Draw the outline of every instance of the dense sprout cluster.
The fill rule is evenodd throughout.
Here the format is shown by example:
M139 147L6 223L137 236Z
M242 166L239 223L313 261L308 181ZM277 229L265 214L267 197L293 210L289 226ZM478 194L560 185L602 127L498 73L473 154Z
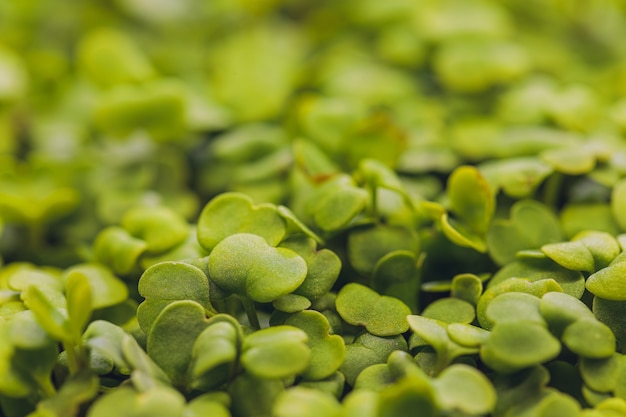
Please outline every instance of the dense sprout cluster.
M113 1L23 0L0 2L0 415L4 417L140 416L187 417L263 417L626 416L626 49L626 8L621 1L529 0L315 0Z

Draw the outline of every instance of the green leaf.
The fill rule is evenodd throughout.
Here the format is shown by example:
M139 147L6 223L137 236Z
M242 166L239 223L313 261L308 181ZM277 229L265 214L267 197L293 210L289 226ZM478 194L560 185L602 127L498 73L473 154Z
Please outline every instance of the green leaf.
M447 368L433 381L437 402L442 409L449 411L458 411L472 415L488 414L494 410L496 402L496 392L492 384L483 373L478 370L467 365L455 364Z
M381 391L380 396L378 412L378 417L409 417L415 415L415 410L420 410L420 416L427 417L431 417L435 416L437 407L434 389L428 382L421 379L405 378L390 386Z
M65 271L64 276L67 286L67 281L73 274L80 274L84 276L91 291L91 297L93 305L93 309L99 309L115 305L124 302L128 296L128 288L126 284L114 275L106 266L95 263L86 263L84 264L78 264L71 267Z
M311 310L297 312L286 319L284 324L296 327L302 330L306 333L308 341L308 345L311 350L311 358L308 366L302 374L302 377L308 380L320 380L328 377L335 373L343 363L345 356L345 342L341 336L330 333L330 325L326 317L321 313Z
M543 279L532 282L525 279L512 277L496 285L489 287L483 294L479 300L477 307L477 318L482 327L489 330L493 325L493 321L488 317L487 312L489 305L496 297L509 292L520 292L529 294L536 297L540 297L547 293L552 291L561 292L563 291L554 279Z
M594 259L591 253L584 244L578 241L554 243L541 246L541 251L558 264L568 269L581 271L592 272L595 270L595 264Z
M233 324L226 321L217 321L210 325L199 334L193 345L192 352L192 360L189 367L189 373L192 379L192 386L196 389L201 389L205 390L217 387L226 382L232 373L239 353L241 343L240 336Z
M231 411L234 416L271 416L271 411L278 395L285 389L284 384L281 380L272 378L259 378L244 372L237 377L228 387L228 392L233 400Z
M104 87L109 87L116 84L144 80L152 76L154 71L140 49L128 35L121 31L110 29L98 29L90 32L83 36L78 46L78 54L77 58L79 69L91 82Z
M378 337L366 332L361 334L350 344L346 345L346 353L344 362L341 364L340 371L345 375L347 383L353 386L359 374L366 368L375 364L385 363L391 353L398 350L407 351L408 349L406 341L402 335L387 337Z
M171 141L183 134L186 128L185 113L185 87L178 79L159 78L142 84L121 84L103 93L94 110L93 118L97 127L106 134L119 137L127 137L138 131L147 131L154 140L160 142Z
M626 313L626 301L616 301L595 296L593 300L592 310L596 318L609 327L612 331L616 338L620 353L625 353L626 349L626 322L624 322L623 318Z
M495 159L489 160L482 163L478 166L480 171L495 190L501 189L508 196L518 199L532 198L533 194L537 188L553 171L552 167L537 157L523 157L518 157ZM509 140L507 146L512 146Z
M104 229L98 234L94 243L94 254L96 259L103 264L111 267L116 273L123 274L128 274L135 268L139 261L139 258L143 255L147 248L147 243L130 235L125 229L115 226L111 226Z
M513 205L511 209L510 220L496 219L492 224L487 235L487 242L490 254L496 263L503 265L514 260L517 252L527 249L536 249L545 244L562 241L562 237L558 220L552 211L542 204L533 200L521 200Z
M249 335L244 339L242 347L241 363L248 372L259 378L285 378L302 373L308 367L311 356L311 351L307 344L308 337L305 332L293 326L282 325L259 330Z
M148 335L147 344L147 352L150 357L168 376L172 380L172 384L176 387L184 389L189 382L188 368L192 358L192 350L197 338L208 326L204 308L196 302L189 300L182 300L173 302L163 309L154 322ZM176 349L171 348L176 345Z
M475 311L474 306L467 302L456 298L441 298L431 303L422 311L421 316L442 321L448 323L464 323L469 324L475 319Z
M414 333L417 336L433 349L436 353L436 363L432 373L436 374L442 371L455 358L464 355L473 354L477 353L477 347L469 344L465 345L461 345L452 340L448 331L448 324L442 321L417 315L411 315L407 317L411 329Z
M609 392L614 390L618 383L621 367L624 363L623 356L618 354L613 354L611 356L599 359L595 359L581 356L579 364L580 374L586 386L598 392Z
M155 319L166 306L173 302L180 300L190 300L198 303L205 308L210 309L209 294L209 282L204 272L195 266L186 263L170 261L157 264L147 269L140 278L138 285L139 294L146 299L138 306L137 315L138 322L144 332L148 333Z
M613 216L619 227L622 231L626 231L626 179L623 179L616 184L612 189L611 196L611 209Z
M358 272L364 275L369 276L373 271L377 264L382 258L395 251L406 251L416 255L420 249L420 243L418 238L414 232L408 228L396 226L378 225L357 228L350 231L347 244L348 254L348 258L353 268Z
M451 296L458 299L463 300L475 306L477 303L483 290L483 283L480 277L469 273L454 275L452 282L450 292Z
M604 299L616 301L626 301L626 281L625 283L623 277L626 272L626 262L618 262L600 270L589 276L586 282L586 288L596 296Z
M77 416L81 406L94 398L98 392L98 378L88 371L82 371L69 377L63 384L60 390L53 396L45 399L37 404L37 409L36 413L41 413L46 416L48 412L52 416L64 417Z
M68 315L68 323L76 341L80 340L82 334L93 312L92 291L89 281L86 275L80 271L76 270L67 275L66 282L67 311Z
M580 319L593 319L595 318L591 310L580 300L567 294L558 292L549 292L542 295L539 305L539 309L543 318L544 318L553 334L560 337L567 326Z
M145 416L164 417L177 417L182 416L185 405L185 400L183 396L171 387L161 386L143 392L139 392L129 386L124 386L116 389L112 392L99 398L90 408L87 417L107 417L113 414L122 417L141 417Z
M282 242L280 246L292 250L297 253L306 261L307 267L307 274L304 281L293 293L303 296L311 300L317 299L330 291L338 278L342 266L341 259L332 251L328 249L324 249L318 250L314 240L307 238L291 238Z
M596 359L600 359L610 357L615 353L616 341L615 337L610 328L606 325L594 318L581 318L566 327L562 335L563 343L573 352L581 356Z
M228 237L220 242L213 250L209 258L208 265L210 277L220 288L228 292L247 297L259 302L269 302L295 291L305 280L307 273L307 265L304 259L295 252L289 249L280 247L276 248L271 246L260 236L247 233L239 233Z
M239 233L247 233L257 235L265 239L268 245L275 246L283 239L286 233L286 224L275 205L267 204L254 205L252 199L245 194L231 192L221 194L210 201L203 209L198 220L197 233L199 242L206 250L211 251L221 241L227 237Z
M40 291L38 287L31 286L26 289L27 305L34 314L40 324L51 337L62 342L72 342L74 335L72 332L70 324L66 315L53 305L47 297Z
M297 386L286 390L279 394L274 404L272 416L277 417L291 417L295 416L304 417L340 417L340 403L332 395L314 389Z
M163 252L181 243L187 238L189 227L186 222L185 219L170 209L165 207L136 207L125 213L121 221L122 226L133 236L142 240L147 243L146 251L153 254Z
M317 226L323 230L328 232L341 230L345 227L359 214L364 210L370 198L369 192L357 187L348 185L339 185L324 194L320 200L316 202L314 213L314 219Z
M360 284L354 283L350 283L343 286L337 295L336 306L337 311L342 318L350 324L364 326L371 333L377 336L391 336L406 332L409 327L405 317L412 313L409 308L399 300L395 298L386 296L381 296L374 291Z
M512 373L545 362L554 358L560 353L561 345L557 339L542 325L534 322L520 320L516 321L505 321L496 323L492 329L489 337L483 345L480 351L481 360L489 367L500 373Z
M453 171L447 183L447 193L450 204L450 209L454 214L460 223L467 227L471 232L483 235L487 233L488 228L495 210L495 197L488 183L476 168L469 166L462 166Z
M486 316L492 323L496 324L507 321L515 322L521 320L534 322L540 324L546 324L540 312L540 299L533 295L522 292L506 292L496 296L488 305L485 312Z

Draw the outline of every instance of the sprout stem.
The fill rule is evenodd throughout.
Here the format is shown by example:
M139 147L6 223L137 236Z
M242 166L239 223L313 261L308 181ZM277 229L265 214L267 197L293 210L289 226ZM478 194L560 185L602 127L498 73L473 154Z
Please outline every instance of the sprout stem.
M260 324L254 303L250 298L246 297L240 297L240 299L246 312L249 322L252 327L257 330L261 328Z

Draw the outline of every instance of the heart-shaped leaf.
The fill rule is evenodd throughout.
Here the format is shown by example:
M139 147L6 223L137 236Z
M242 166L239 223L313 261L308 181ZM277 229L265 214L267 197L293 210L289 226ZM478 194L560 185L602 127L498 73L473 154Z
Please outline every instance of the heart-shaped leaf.
M268 245L275 246L284 238L286 231L285 221L274 205L268 204L254 205L252 199L245 194L229 192L221 194L213 199L205 206L200 215L197 228L198 241L206 250L211 251L221 241L228 236L239 233L255 234L265 239Z
M187 263L179 262L163 262L147 269L139 280L138 287L139 292L145 299L139 306L137 312L137 319L144 332L148 333L155 319L168 304L180 300L189 300L194 301L210 311L212 310L209 301L209 283L205 274L198 268Z
M487 235L487 240L490 256L500 265L504 265L514 260L517 252L527 249L536 249L545 244L562 241L562 237L558 220L552 212L545 205L533 200L521 200L512 206L510 220L495 219L492 224Z
M498 372L505 373L510 373L545 362L556 357L560 353L561 344L543 325L533 322L521 320L517 321L504 321L496 324L492 329L489 337L483 345L480 351L480 357L485 364Z
M344 361L345 353L345 344L342 336L330 334L330 324L323 314L312 310L308 310L293 314L285 321L285 325L290 325L298 328L302 330L307 334L308 340L308 345L311 350L311 360L306 370L302 373L302 377L309 380L318 380L329 377L336 372Z
M173 302L165 307L156 318L148 334L147 345L147 352L150 357L168 376L171 380L173 385L181 389L186 389L189 381L188 368L192 358L192 352L194 344L197 338L208 326L204 308L195 301L187 300ZM176 349L171 348L176 345Z
M330 291L338 278L342 266L340 258L333 252L327 249L317 250L316 245L314 240L309 238L291 238L282 242L280 246L293 250L305 260L307 265L307 274L304 281L293 293L306 297L311 300L317 299Z
M260 236L247 233L240 233L230 236L221 241L213 250L209 258L208 265L210 277L220 288L228 292L247 297L259 302L270 302L294 291L303 283L307 274L307 266L305 260L292 250L280 247L276 248L271 246Z
M406 332L409 326L405 318L411 313L409 308L399 300L395 298L386 296L381 296L369 288L360 284L354 283L350 283L343 286L337 296L336 305L337 311L346 322L353 325L359 325L364 326L371 333L377 336L390 336L400 334Z
M242 347L241 363L249 373L259 378L281 379L300 374L308 367L311 356L311 351L307 344L308 337L305 332L293 326L282 325L256 331L245 338Z
M609 266L613 261L621 252L621 248L618 240L609 233L590 230L586 230L575 235L572 239L572 241L581 242L589 251L593 257L595 264L595 271Z
M131 235L140 239L146 242L146 251L150 253L160 253L177 245L187 238L189 227L186 222L185 219L167 207L137 207L128 211L122 219L121 224Z

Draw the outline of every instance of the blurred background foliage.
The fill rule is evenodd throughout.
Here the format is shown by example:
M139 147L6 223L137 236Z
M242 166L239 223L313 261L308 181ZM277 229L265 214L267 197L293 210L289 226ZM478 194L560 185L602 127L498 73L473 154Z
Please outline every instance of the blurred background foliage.
M353 173L364 158L376 159L395 171L414 200L440 200L449 173L460 164L476 164L494 187L503 190L497 210L508 213L507 199L544 195L543 201L568 214L586 204L601 214L608 210L609 190L626 175L626 3L618 0L387 0L99 0L7 0L0 2L0 254L5 263L21 260L66 267L84 258L98 230L119 223L127 209L140 205L169 207L191 221L208 200L223 191L244 191L257 200L289 205L303 219L306 209L298 210L298 192L304 182L318 184L343 172ZM555 182L577 182L572 195L554 193Z

